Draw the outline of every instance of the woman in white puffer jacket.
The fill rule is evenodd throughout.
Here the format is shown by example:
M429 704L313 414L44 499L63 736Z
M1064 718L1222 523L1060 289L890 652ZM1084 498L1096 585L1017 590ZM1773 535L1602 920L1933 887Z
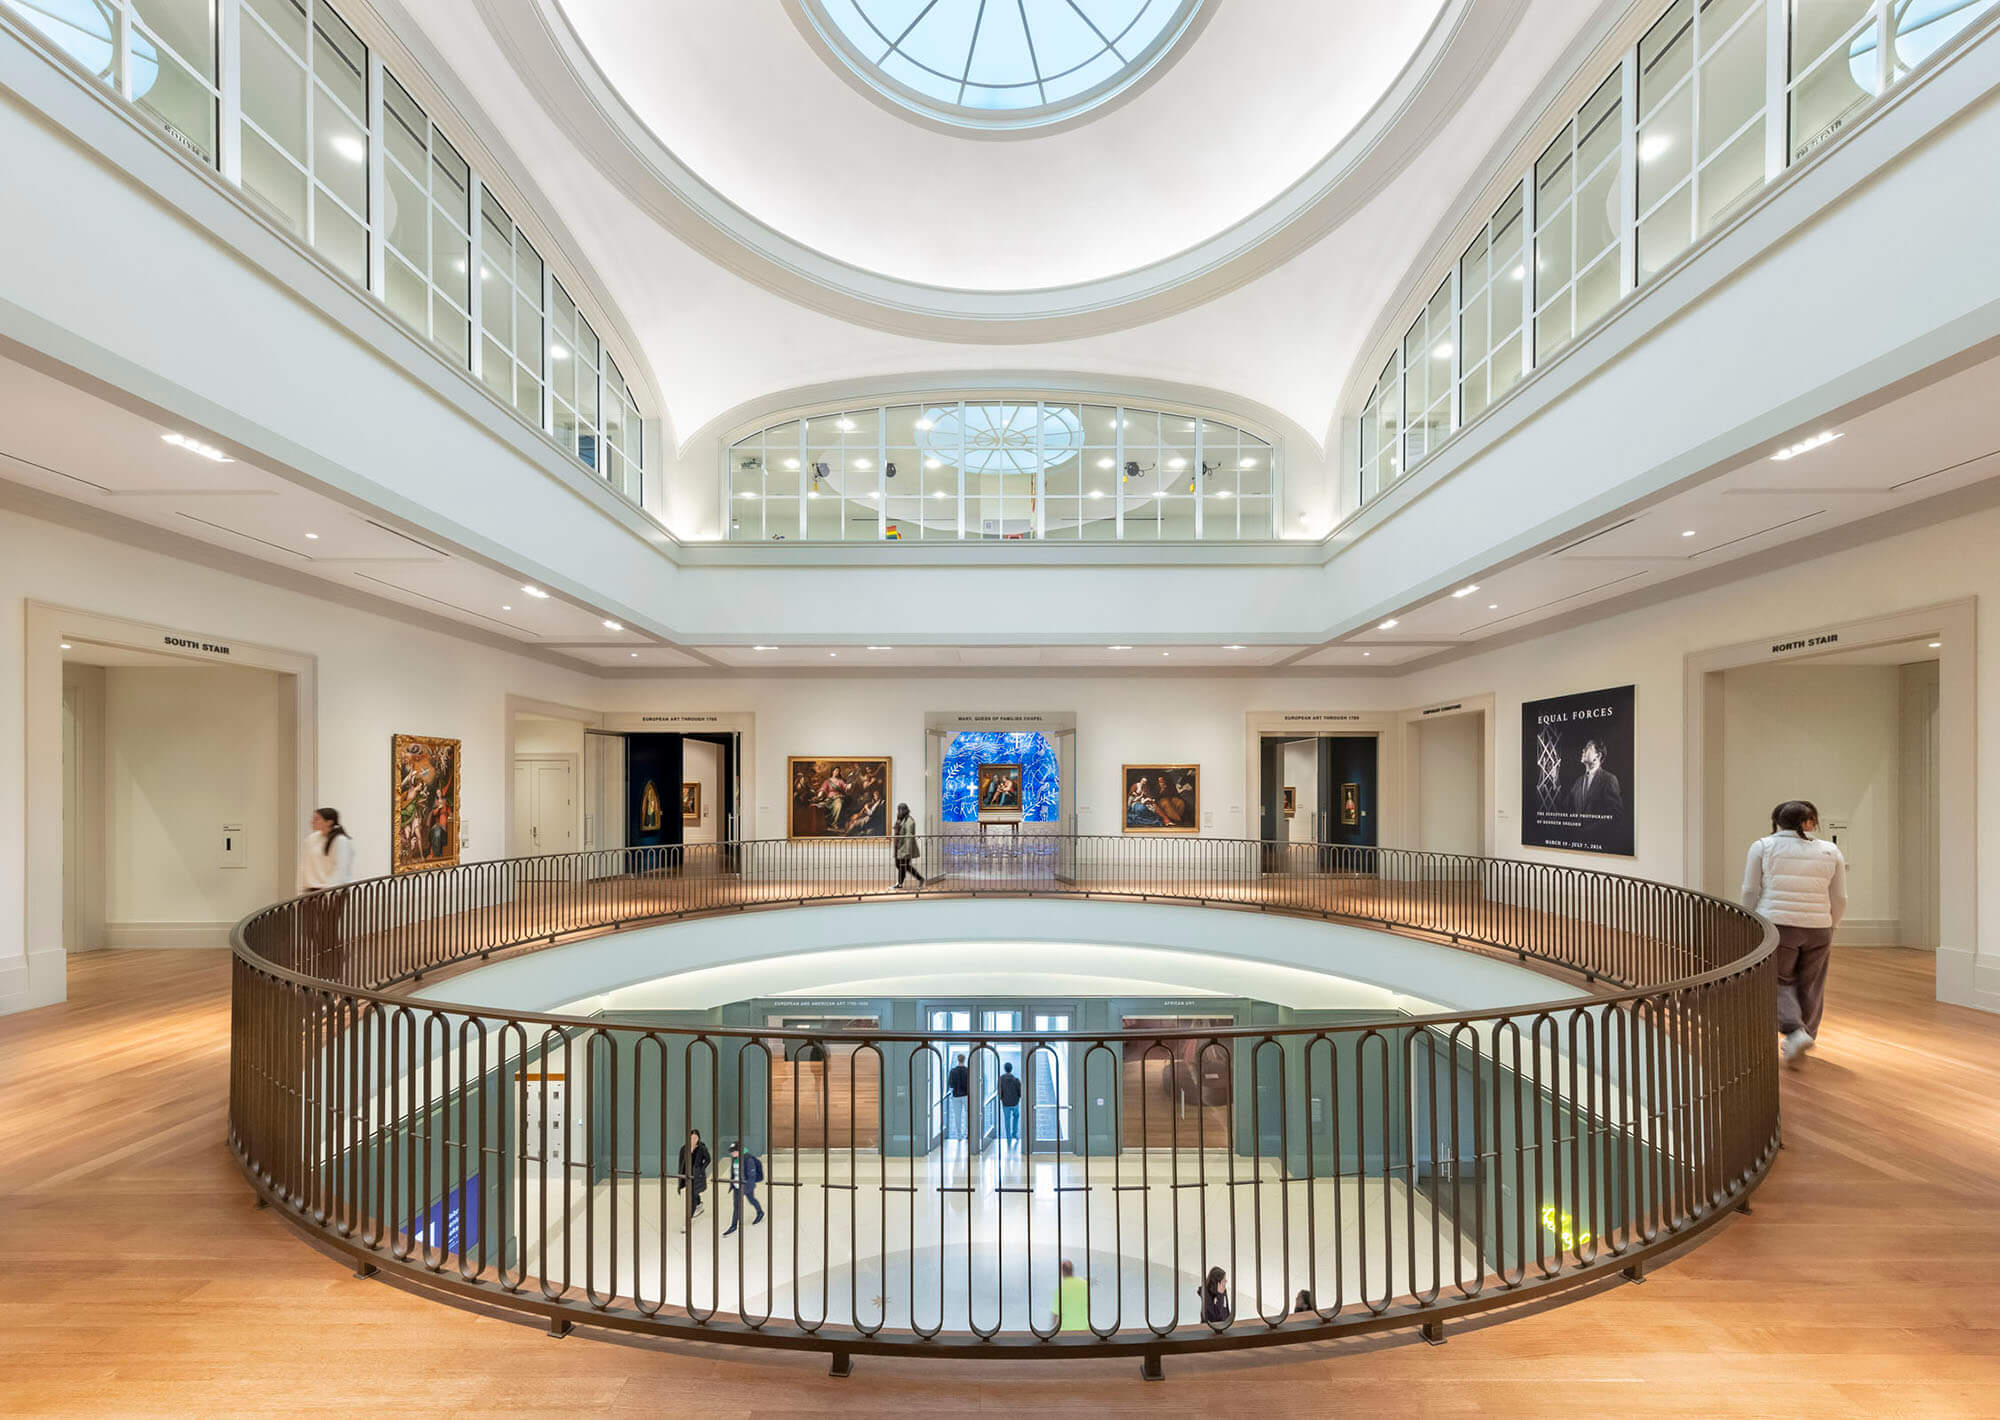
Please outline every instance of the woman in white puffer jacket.
M1846 864L1837 845L1809 837L1819 824L1816 807L1808 801L1786 801L1772 812L1773 833L1750 846L1743 887L1743 904L1778 925L1778 1029L1783 1036L1781 1052L1788 1066L1797 1066L1804 1052L1813 1046L1820 1028L1832 933L1846 911Z

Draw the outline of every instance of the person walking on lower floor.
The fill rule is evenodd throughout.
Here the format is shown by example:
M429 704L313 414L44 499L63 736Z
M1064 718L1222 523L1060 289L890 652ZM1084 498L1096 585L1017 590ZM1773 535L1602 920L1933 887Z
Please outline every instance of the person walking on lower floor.
M947 1075L948 1107L947 1123L948 1137L963 1139L968 1138L968 1109L970 1077L965 1055L961 1053L955 1056L954 1062Z
M687 1230L693 1219L702 1207L702 1195L707 1185L711 1155L698 1130L690 1130L687 1141L679 1151L677 1170L679 1175L678 1190L686 1194L686 1214L683 1231Z
M1781 1054L1787 1065L1795 1068L1819 1037L1832 936L1847 909L1846 864L1837 845L1810 837L1819 824L1816 807L1808 801L1787 801L1772 811L1772 833L1750 845L1741 897L1745 906L1770 920L1778 927L1777 968L1777 1029L1782 1034Z
M916 822L906 802L898 805L897 815L893 828L893 855L896 871L896 888L904 887L906 875L915 877L919 891L927 881L915 864L920 852Z
M764 1221L764 1212L756 1196L755 1187L763 1181L764 1173L760 1159L753 1153L742 1153L740 1142L732 1141L729 1150L729 1181L733 1194L731 1223L723 1236L733 1234L739 1228L743 1206L746 1200L755 1211L753 1226Z
M1000 1114L1001 1130L1003 1139L1018 1143L1020 1139L1020 1108L1022 1096L1022 1081L1013 1071L1013 1066L1011 1062L1002 1064L1002 1072L996 1086L996 1091Z

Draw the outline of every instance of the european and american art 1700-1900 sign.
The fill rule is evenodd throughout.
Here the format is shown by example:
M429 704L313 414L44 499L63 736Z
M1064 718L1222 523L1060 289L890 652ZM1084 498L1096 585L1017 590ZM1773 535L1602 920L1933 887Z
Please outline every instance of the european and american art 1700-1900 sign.
M1624 856L1634 855L1635 689L1631 685L1525 703L1522 712L1522 846L1564 849Z

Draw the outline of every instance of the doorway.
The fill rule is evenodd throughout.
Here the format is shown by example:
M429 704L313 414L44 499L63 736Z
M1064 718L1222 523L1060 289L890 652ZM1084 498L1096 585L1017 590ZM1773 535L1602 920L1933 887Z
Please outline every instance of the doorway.
M570 853L576 848L576 759L566 755L517 755L514 766L513 841L516 856L539 856Z
M1819 808L1818 837L1834 841L1847 859L1848 910L1835 938L1837 945L1911 947L1934 952L1939 945L1939 636L1924 637L1711 672L1708 679L1707 734L1713 792L1707 798L1705 886L1733 900L1740 890L1746 846L1770 832L1772 806L1790 799L1807 799Z
M1485 854L1487 835L1487 720L1482 710L1413 719L1407 753L1415 808L1417 848L1425 852L1472 857Z
M994 1147L1027 1152L1056 1152L1068 1148L1071 1137L1071 1061L1068 1041L1034 1039L1068 1032L1076 1013L1067 1003L970 1001L926 1004L923 1013L942 1072L938 1082L933 1146L978 1153ZM1021 1081L1018 1117L1010 1118L1002 1106L1003 1078L1011 1073ZM962 1097L953 1086L953 1071L962 1066L966 1072ZM997 1038L1025 1033L1026 1039Z
M1373 871L1372 856L1362 851L1378 846L1380 811L1377 735L1373 734L1294 736L1264 735L1260 742L1260 835L1265 845L1266 871Z

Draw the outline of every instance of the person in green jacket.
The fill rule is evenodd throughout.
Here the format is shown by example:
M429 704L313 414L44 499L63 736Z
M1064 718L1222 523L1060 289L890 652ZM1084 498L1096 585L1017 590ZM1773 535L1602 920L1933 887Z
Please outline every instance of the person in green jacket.
M1061 1277L1051 1321L1059 1331L1086 1331L1090 1330L1088 1286L1087 1279L1076 1275L1073 1263L1065 1257L1060 1264Z

